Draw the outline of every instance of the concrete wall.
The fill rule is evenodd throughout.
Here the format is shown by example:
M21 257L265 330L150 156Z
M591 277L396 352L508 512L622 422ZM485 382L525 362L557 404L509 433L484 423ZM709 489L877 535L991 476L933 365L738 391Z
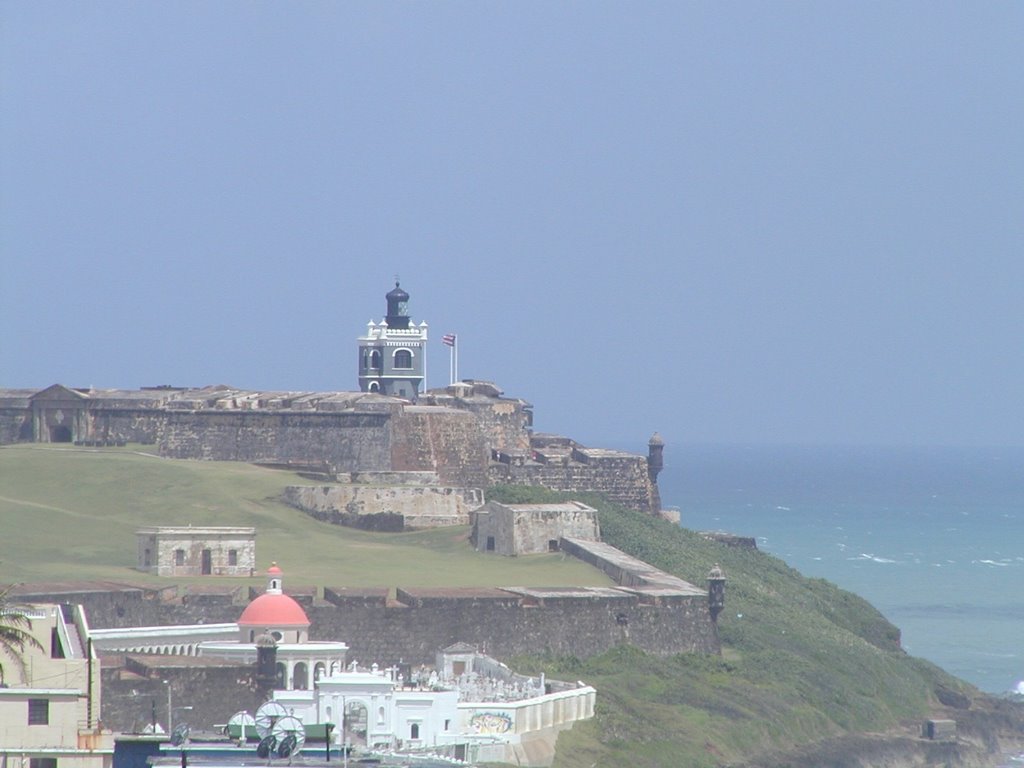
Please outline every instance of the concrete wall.
M162 413L150 410L141 410L136 406L113 409L106 407L101 410L91 409L86 411L87 431L81 440L99 440L107 443L130 442L145 444L156 444L161 436L165 421Z
M491 449L472 414L454 409L423 406L407 406L392 420L390 468L396 471L436 471L441 485L460 487L486 487L488 479L487 470Z
M253 714L258 704L255 692L255 665L242 665L210 663L201 666L196 658L182 659L134 657L103 657L101 669L101 677L104 694L102 716L105 726L122 732L138 732L150 722L155 708L157 721L166 730L168 723L168 688L170 688L170 705L175 711L173 717L174 724L187 723L194 729L211 730L215 724L225 724L232 715L244 709ZM191 707L188 711L178 707Z
M592 656L627 642L653 653L718 652L717 632L708 610L706 594L649 597L626 590L584 588L554 591L499 589L436 590L398 589L398 601L387 600L387 590L352 590L324 588L324 600L304 607L311 621L310 640L343 640L350 646L349 658L384 663L432 664L438 650L463 640L498 658L545 653ZM90 625L96 628L177 624L236 622L244 606L225 598L184 604L179 599L163 602L142 601L140 593L88 593L77 594L86 609ZM118 617L116 607L125 608Z
M513 455L528 455L530 446L530 432L533 421L532 406L524 400L502 397L500 389L491 382L463 381L445 388L430 390L420 402L464 410L473 414L490 447L494 450Z
M491 501L474 515L473 541L478 551L492 551L496 554L508 556L547 552L558 548L562 537L599 540L599 530L596 510L579 502L570 502L547 505L542 504L506 505Z
M511 463L493 463L488 471L491 484L512 484L538 486L566 492L596 492L614 502L632 509L650 511L654 503L653 487L647 472L646 458L641 456L621 456L607 459L597 459L585 464L576 462L569 456L565 461L546 463L528 462L522 465Z
M36 392L32 390L8 390L0 392L0 444L9 444L21 441L29 441L33 439L32 433L31 396Z
M275 461L325 461L340 469L348 471L370 470L388 466L390 459L390 433L387 413L352 413L237 411L168 411L166 415L166 427L160 442L160 452L168 457L252 462Z
M156 444L161 454L173 458L256 462L286 466L303 465L333 472L435 472L443 487L484 488L497 482L536 485L563 491L594 491L628 507L649 512L658 507L656 486L649 477L645 457L583 448L567 438L552 438L556 448L549 453L531 433L532 409L525 401L500 397L495 385L477 382L426 395L423 401L434 405L410 405L397 400L358 393L259 393L224 388L80 391L56 385L41 391L0 390L0 444L27 441L49 442L52 438L81 442Z
M328 486L288 486L282 497L285 502L319 519L336 524L379 530L383 528L373 520L382 516L396 516L397 530L469 524L471 512L483 505L483 490L478 488L452 488L432 486L386 486L344 484Z
M350 648L349 657L396 664L399 660L416 664L432 664L437 650L463 640L500 659L527 654L575 655L584 658L601 653L620 644L630 643L656 654L691 652L719 652L717 633L708 611L706 595L665 597L651 602L628 592L569 590L541 601L510 590L454 590L433 592L399 589L397 603L364 595L347 596L342 592L327 589L324 594L335 606L316 606L307 612L312 622L311 639L344 639Z

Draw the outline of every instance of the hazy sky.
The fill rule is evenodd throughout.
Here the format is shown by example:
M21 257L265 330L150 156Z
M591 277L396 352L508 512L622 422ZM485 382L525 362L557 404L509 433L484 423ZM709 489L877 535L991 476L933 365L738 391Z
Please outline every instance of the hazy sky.
M491 380L535 405L537 430L566 433L591 444L643 444L655 429L669 442L1024 444L1024 4L1017 2L506 2L7 2L0 3L0 387L230 384L248 389L356 389L356 338L385 313L384 296L399 273L415 320L430 324L429 385L448 383L447 331L460 335L460 375Z

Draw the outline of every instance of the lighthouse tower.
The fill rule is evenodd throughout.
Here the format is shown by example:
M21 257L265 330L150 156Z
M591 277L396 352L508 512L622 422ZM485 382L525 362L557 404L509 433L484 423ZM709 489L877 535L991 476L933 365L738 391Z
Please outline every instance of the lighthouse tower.
M410 321L408 306L409 295L396 280L395 287L386 294L387 314L380 323L369 322L366 334L358 339L359 347L359 385L362 392L373 392L416 400L425 377L427 330L427 325L424 321L418 325Z

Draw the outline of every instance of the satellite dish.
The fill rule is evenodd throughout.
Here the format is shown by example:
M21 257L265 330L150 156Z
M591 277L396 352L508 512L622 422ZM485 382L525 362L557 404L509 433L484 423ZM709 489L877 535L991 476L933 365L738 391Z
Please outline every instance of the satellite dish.
M241 736L244 740L249 734L249 729L255 725L255 718L246 711L239 711L230 717L224 730L225 734L230 734L232 726L239 727Z
M254 722L257 732L262 739L271 734L274 724L282 718L288 716L288 711L283 705L276 701L270 700L261 705L256 711Z
M305 730L302 721L292 715L288 715L279 719L273 726L272 734L278 741L277 753L278 757L288 757L301 751L305 738Z
M186 742L190 733L190 725L183 723L175 727L172 732L170 739L171 746L180 746Z
M257 756L261 758L269 758L276 747L276 738L272 735L267 735L261 739L257 747Z

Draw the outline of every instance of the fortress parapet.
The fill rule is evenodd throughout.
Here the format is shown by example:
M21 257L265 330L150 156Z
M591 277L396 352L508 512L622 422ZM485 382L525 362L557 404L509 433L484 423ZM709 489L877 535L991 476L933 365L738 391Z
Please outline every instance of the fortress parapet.
M429 473L441 488L482 489L498 483L534 485L569 492L596 492L627 507L647 512L660 508L651 458L621 451L587 447L565 436L532 433L533 407L524 400L502 397L500 389L490 382L471 381L428 392L417 403L376 393L250 391L224 386L197 388L165 387L133 391L78 389L55 385L39 391L0 390L0 444L21 442L70 443L86 446L137 443L154 445L159 454L173 458L248 462L310 470L322 475L367 477L375 473Z
M27 442L102 446L135 443L155 446L160 455L173 458L249 462L302 470L321 476L350 473L427 472L436 474L439 487L481 489L500 483L536 485L567 492L595 492L629 508L656 514L661 510L656 478L663 465L663 442L658 434L651 438L647 456L586 446L565 437L533 433L533 405L521 399L506 397L495 383L471 378L421 393L426 371L427 324L412 322L408 309L409 295L397 282L386 295L387 315L379 322L370 321L366 334L358 338L358 391L250 391L223 385L196 388L162 385L135 390L76 388L55 384L42 390L0 389L0 444Z

